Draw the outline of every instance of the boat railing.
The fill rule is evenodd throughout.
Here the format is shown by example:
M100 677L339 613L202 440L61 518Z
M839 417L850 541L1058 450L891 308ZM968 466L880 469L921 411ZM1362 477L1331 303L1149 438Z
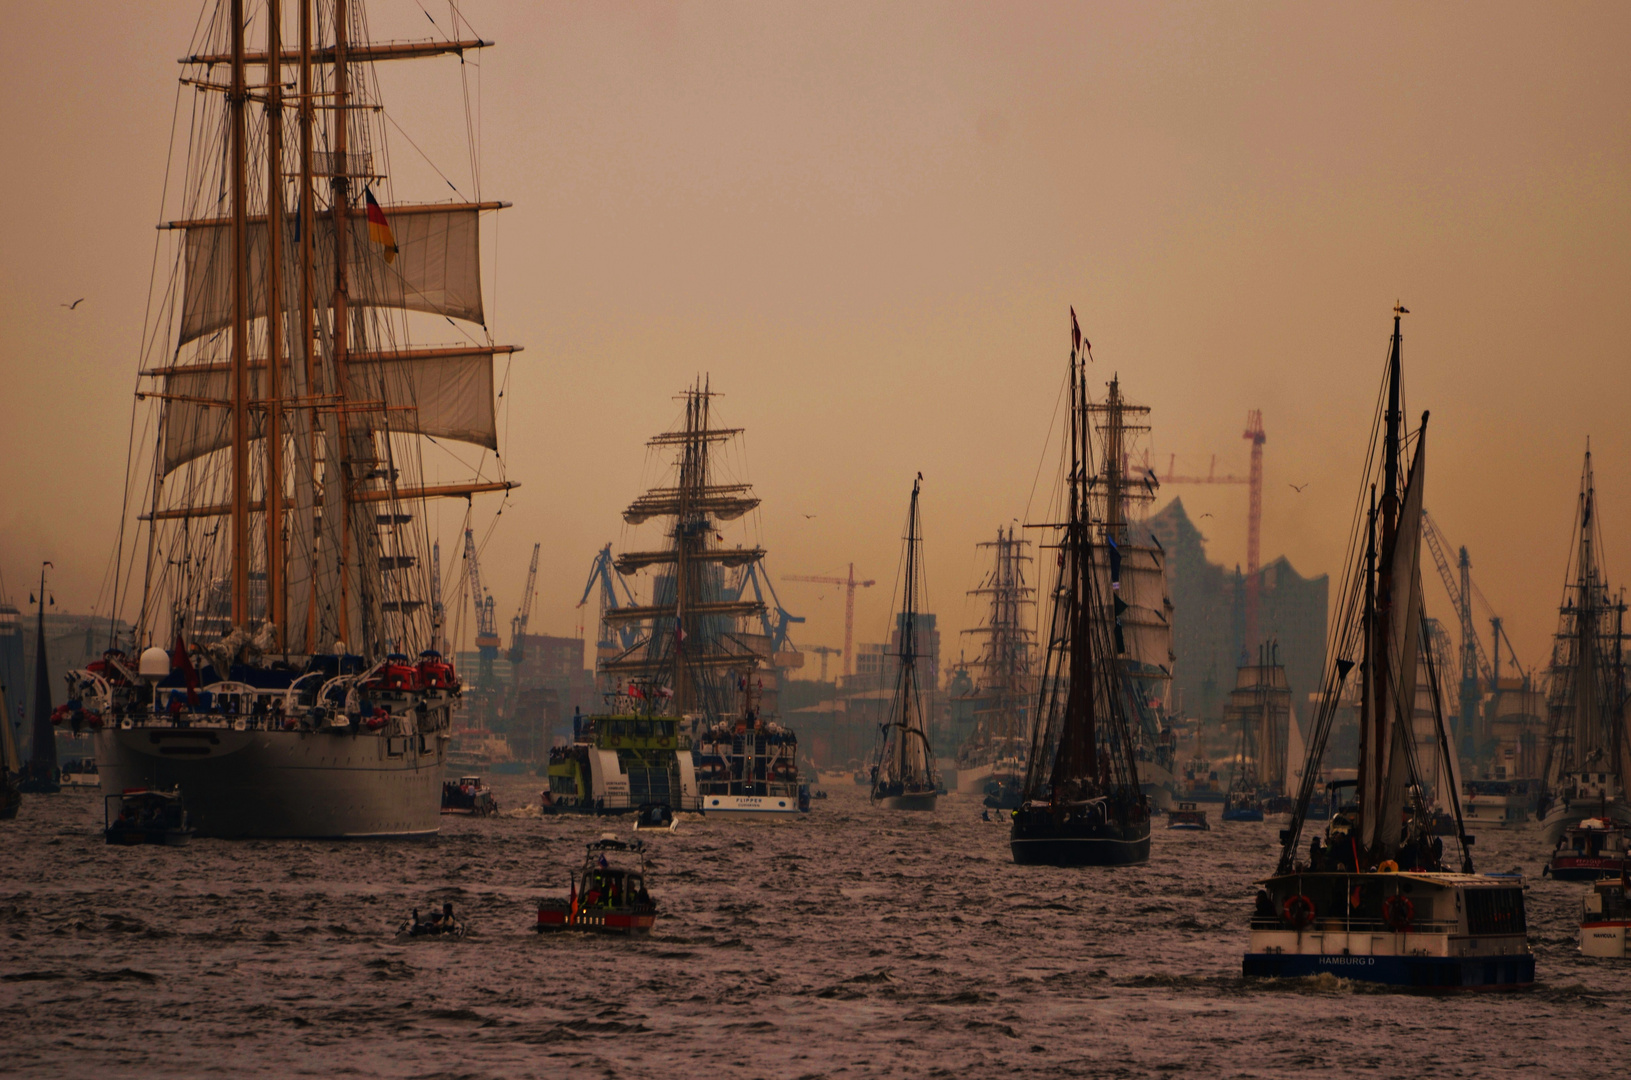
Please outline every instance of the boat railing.
M1379 917L1316 916L1301 930L1308 932L1362 934L1394 934L1409 935L1432 934L1458 934L1460 930L1456 919L1442 920L1413 919L1401 928ZM1256 915L1251 920L1252 930L1297 930L1295 926L1281 918Z

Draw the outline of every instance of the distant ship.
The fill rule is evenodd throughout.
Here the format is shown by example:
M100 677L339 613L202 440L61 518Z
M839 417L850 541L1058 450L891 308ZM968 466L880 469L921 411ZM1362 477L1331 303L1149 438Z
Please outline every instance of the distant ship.
M963 632L983 638L977 668L979 675L973 696L975 727L956 753L958 792L981 797L989 808L1010 809L1018 807L1030 741L1030 699L1034 692L1034 634L1029 613L1035 606L1035 589L1028 584L1024 566L1033 560L1027 552L1031 542L1018 537L1013 526L998 529L996 539L976 545L993 553L992 568L968 595L986 598L990 608L979 626Z
M871 803L884 809L930 811L936 808L939 783L922 697L921 677L917 669L919 642L917 616L923 597L919 503L921 473L913 484L908 520L901 610L897 618L898 644L895 666L895 689L884 723L880 725L878 747L872 771Z
M1427 627L1422 605L1421 553L1428 415L1413 432L1403 422L1401 307L1396 309L1384 385L1385 405L1370 436L1362 483L1359 520L1354 522L1317 713L1292 817L1274 873L1260 883L1242 970L1246 977L1296 977L1323 974L1428 991L1511 990L1533 985L1535 960L1528 946L1523 880L1520 876L1476 874L1454 783L1442 785L1452 812L1453 850L1438 833L1426 792L1427 762L1419 760L1415 719L1417 686L1430 688L1436 755L1449 776L1450 747L1433 650L1420 648ZM1350 675L1360 684L1358 779L1327 784L1333 811L1329 826L1303 849L1302 838L1324 754Z
M1127 414L1139 411L1122 400L1119 380L1112 380L1104 404L1092 403L1087 393L1086 362L1074 319L1061 491L1048 524L1057 530L1058 571L1047 618L1047 640L1021 806L1014 812L1010 844L1015 863L1075 866L1143 863L1150 854L1150 807L1140 784L1135 737L1137 684L1130 666L1138 654L1121 619L1131 607L1118 596L1123 584L1122 547L1128 540L1123 469ZM1104 463L1103 484L1092 463L1096 457Z
M610 770L617 759L606 757L606 731L677 723L674 746L656 743L642 770L673 776L664 804L673 809L700 809L708 815L772 818L796 815L802 807L797 735L777 720L780 672L788 657L777 654L763 620L768 607L758 591L765 549L757 544L727 546L722 530L760 506L748 483L722 476L726 448L742 430L712 426L712 403L717 394L701 380L681 394L685 415L678 427L648 440L650 448L673 455L671 477L634 500L623 514L630 526L662 521L664 542L658 549L618 554L607 569L625 578L654 570L649 601L606 608L598 670L609 712L580 720L580 739L594 739L600 755L584 754L568 798L606 791L601 807L643 805L640 793L611 794L618 785ZM551 792L563 769L551 759ZM648 789L644 802L658 801Z
M510 490L497 456L493 357L515 351L487 337L480 276L479 215L506 204L468 201L410 205L391 200L387 130L375 64L464 53L490 44L473 38L376 44L357 35L368 22L358 2L255 10L233 0L208 6L183 64L186 85L198 88L189 141L177 170L181 214L161 227L174 261L160 285L137 398L152 409L153 442L138 446L130 468L141 533L125 538L119 594L140 607L131 651L117 648L69 679L72 704L96 720L95 753L103 792L179 789L200 836L224 837L408 836L436 832L450 719L461 698L461 681L440 653L430 586L428 500ZM416 327L456 326L460 345L412 345ZM481 449L482 472L470 478L448 442Z
M1542 798L1547 807L1542 820L1546 844L1556 846L1567 828L1587 817L1605 818L1621 825L1631 825L1631 807L1627 800L1627 784L1631 777L1631 749L1626 739L1627 695L1624 618L1626 610L1624 593L1612 595L1596 556L1602 545L1600 520L1596 512L1593 467L1589 449L1581 473L1573 547L1548 677L1549 755Z

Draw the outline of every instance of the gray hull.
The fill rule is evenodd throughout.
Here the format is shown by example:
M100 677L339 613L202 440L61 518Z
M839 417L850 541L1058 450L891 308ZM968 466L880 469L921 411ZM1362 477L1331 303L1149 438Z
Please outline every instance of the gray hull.
M908 811L932 811L936 808L937 792L928 792L881 797L876 800L876 805L885 810Z
M198 727L103 729L95 735L102 792L111 795L130 788L179 789L199 836L226 838L349 838L430 835L439 831L441 787L446 754L445 740L437 736L395 736L302 731L246 731Z

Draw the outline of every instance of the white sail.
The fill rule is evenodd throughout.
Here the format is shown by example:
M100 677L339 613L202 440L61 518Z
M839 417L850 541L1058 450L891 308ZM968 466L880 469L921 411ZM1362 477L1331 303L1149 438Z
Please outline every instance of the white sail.
M484 318L480 280L478 208L470 204L383 207L398 250L389 263L385 247L370 240L363 209L351 213L348 301L351 305L395 308L439 314L483 324ZM185 224L183 305L178 345L231 326L232 316L232 235L229 221L218 219ZM266 315L267 228L264 219L247 224L249 319ZM314 230L314 280L333 282L334 222L325 215L317 219ZM292 251L294 215L283 248Z
M493 366L494 348L478 347L354 355L347 364L349 398L382 402L385 412L358 410L371 430L425 435L498 449ZM162 475L166 475L190 461L231 445L230 370L218 363L175 369L164 376L163 394L168 398L163 424ZM264 397L265 369L250 369L250 399ZM280 384L304 391L303 372L286 367ZM264 412L252 410L250 440L264 437Z
M1361 839L1366 847L1391 853L1398 848L1397 824L1402 820L1412 776L1414 728L1412 717L1414 710L1422 596L1420 569L1421 521L1425 475L1425 427L1419 433L1392 548L1385 563L1391 570L1391 602L1387 657L1390 700L1375 703L1377 747L1384 751L1380 759L1379 799L1366 803Z

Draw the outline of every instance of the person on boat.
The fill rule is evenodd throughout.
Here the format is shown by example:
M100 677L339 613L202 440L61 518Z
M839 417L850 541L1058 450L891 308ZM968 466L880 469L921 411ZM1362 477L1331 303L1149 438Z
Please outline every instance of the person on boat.
M1266 890L1259 888L1255 900L1255 913L1258 917L1272 919L1277 917L1277 912L1272 898Z
M1324 871L1325 867L1325 849L1321 836L1315 835L1312 839L1310 845L1310 869L1316 872Z

